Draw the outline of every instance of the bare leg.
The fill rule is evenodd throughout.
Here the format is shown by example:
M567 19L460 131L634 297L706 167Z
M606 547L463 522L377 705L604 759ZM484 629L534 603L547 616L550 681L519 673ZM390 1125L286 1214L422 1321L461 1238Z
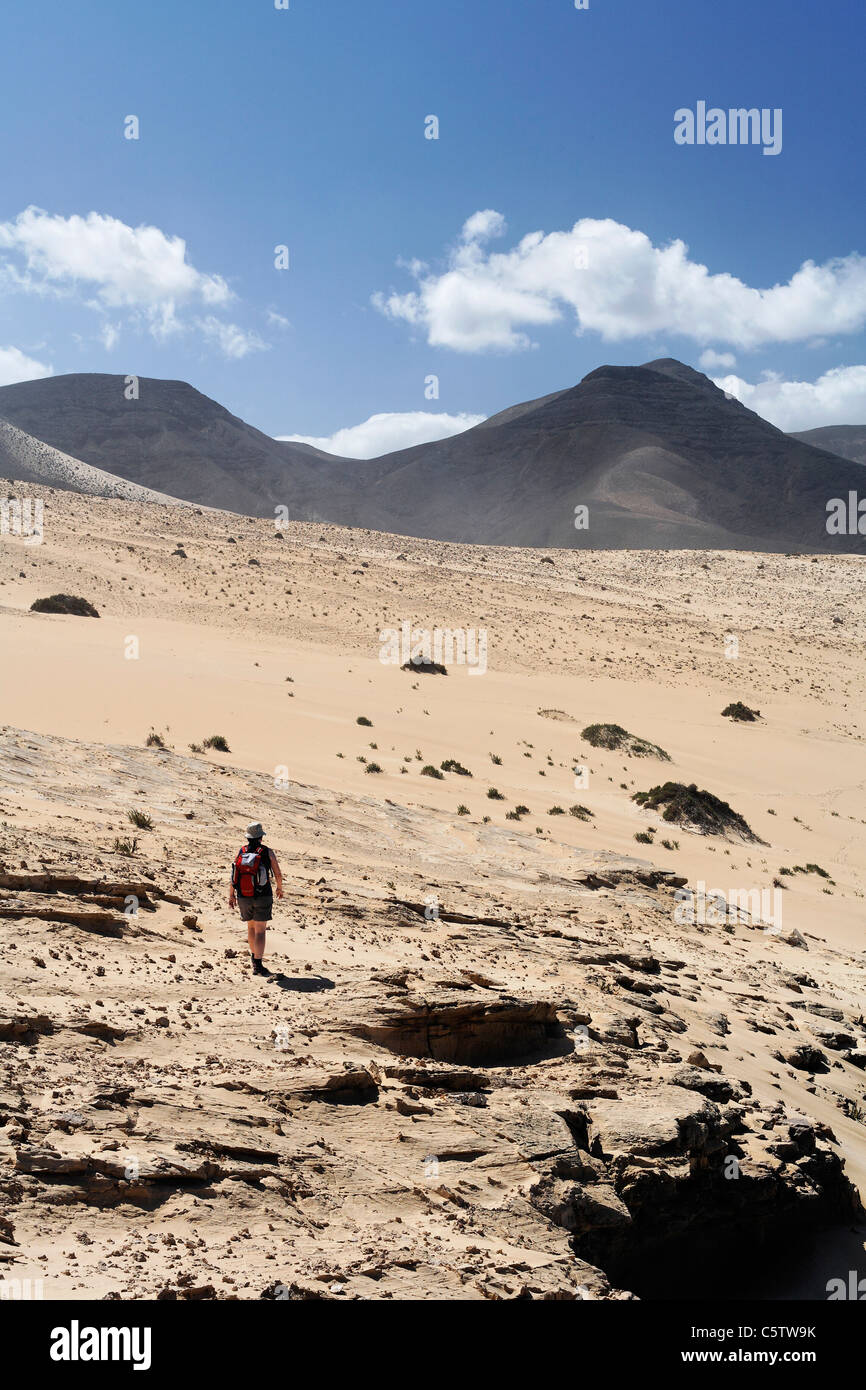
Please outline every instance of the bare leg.
M257 955L256 946L256 924L252 921L247 922L248 932L248 945L251 953L254 957Z
M261 961L265 953L267 922L263 921L254 921L249 924L253 941L251 948L255 957Z

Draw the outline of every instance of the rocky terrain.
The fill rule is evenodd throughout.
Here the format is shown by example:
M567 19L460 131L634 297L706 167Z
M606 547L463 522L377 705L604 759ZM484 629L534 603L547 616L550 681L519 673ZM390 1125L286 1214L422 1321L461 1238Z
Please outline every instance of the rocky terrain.
M622 1298L667 1279L681 1294L698 1251L723 1262L740 1247L854 1220L859 1201L843 1170L844 1136L863 1093L866 1034L861 1013L866 961L848 962L839 988L837 953L818 944L774 946L747 920L688 932L671 924L675 876L599 853L548 858L527 843L521 870L502 885L503 831L479 829L460 859L445 819L301 786L284 793L256 779L161 750L75 746L5 728L0 751L4 798L33 783L71 826L38 839L6 825L0 886L3 1069L0 1146L6 1269L46 1279L55 1297ZM239 798L297 837L267 981L251 978L239 928L222 906L221 834ZM101 817L122 814L132 781L155 809L166 846L132 858L112 853ZM381 884L393 839L403 844L409 865L396 892Z

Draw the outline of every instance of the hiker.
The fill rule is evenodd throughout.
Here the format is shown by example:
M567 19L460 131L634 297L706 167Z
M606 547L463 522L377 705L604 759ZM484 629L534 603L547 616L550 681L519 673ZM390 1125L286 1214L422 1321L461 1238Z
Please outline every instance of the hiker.
M228 904L232 910L238 902L241 920L247 923L253 974L269 976L270 972L263 964L267 924L272 919L273 905L273 893L270 880L272 874L276 883L276 894L279 899L283 896L282 873L273 850L263 846L262 839L265 833L261 824L256 822L247 826L247 843L239 852L233 864Z

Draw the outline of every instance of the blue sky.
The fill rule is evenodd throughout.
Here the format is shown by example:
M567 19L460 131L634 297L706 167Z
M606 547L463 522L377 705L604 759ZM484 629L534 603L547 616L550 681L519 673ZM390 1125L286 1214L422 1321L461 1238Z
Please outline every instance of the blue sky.
M591 0L583 11L567 0L294 0L282 11L270 0L60 4L6 0L0 66L0 380L9 381L48 372L99 371L185 379L268 433L323 439L383 413L407 418L370 425L354 444L373 452L446 429L418 420L425 412L468 420L573 384L596 366L674 355L706 370L784 428L866 421L866 272L864 238L863 0L727 0ZM679 145L673 113L701 102L720 108L782 109L782 152L766 156L761 145ZM275 269L274 247L289 246L290 269ZM139 140L124 139L124 119L140 120ZM439 139L424 138L429 115L439 118ZM439 377L439 399L424 396L429 376Z

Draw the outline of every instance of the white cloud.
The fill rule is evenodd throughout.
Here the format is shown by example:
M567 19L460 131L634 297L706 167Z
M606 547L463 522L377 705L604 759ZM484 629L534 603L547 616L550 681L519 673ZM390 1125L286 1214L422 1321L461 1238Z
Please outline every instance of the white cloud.
M308 444L330 453L352 458L368 458L449 437L462 432L482 422L487 417L468 413L452 414L416 411L375 414L363 423L339 430L329 437L313 437L297 435L277 436L283 440Z
M0 348L0 385L6 385L24 381L44 378L53 375L53 368L28 356L15 347Z
M461 238L464 242L476 242L502 236L507 232L507 224L504 217L492 208L474 213L465 223L462 229Z
M866 364L832 369L813 382L784 380L776 373L765 373L761 382L750 383L735 375L714 379L716 385L786 432L800 431L827 425L866 424Z
M266 321L273 326L285 329L290 327L290 321L287 317L272 309L266 311Z
M85 217L52 215L31 205L13 221L0 223L0 247L22 256L28 274L48 282L82 284L92 291L100 304L110 307L163 305L166 301L178 304L197 299L209 305L225 303L233 297L222 276L202 274L187 261L185 241L146 224L134 229L116 218L92 212Z
M700 355L699 365L706 370L710 370L726 368L731 370L736 364L736 356L731 353L719 353L712 349L707 349Z
M531 232L507 252L491 252L481 243L506 229L500 214L488 209L468 219L441 275L419 266L414 271L417 288L406 293L375 294L371 301L385 315L423 329L430 344L465 352L524 349L534 345L527 330L560 322L569 310L575 315L577 332L594 331L607 341L674 333L705 343L711 340L748 349L764 343L797 341L825 333L851 333L866 326L866 258L856 253L819 265L807 260L787 283L759 290L726 273L711 274L706 266L689 259L687 246L680 240L656 248L645 234L611 220L581 219L568 232Z
M185 239L150 225L130 226L113 217L95 212L67 217L52 215L32 205L12 220L0 224L0 283L11 290L69 299L79 297L86 308L102 313L124 311L129 325L160 340L195 328L229 358L238 358L267 346L255 333L218 319L212 311L202 318L183 317L197 306L211 311L229 304L235 297L222 275L201 272L189 262ZM107 350L116 344L123 323L107 321L99 333Z
M268 346L255 332L245 330L233 323L227 323L212 316L198 321L198 326L207 339L216 343L227 358L243 358L251 352L265 350Z

